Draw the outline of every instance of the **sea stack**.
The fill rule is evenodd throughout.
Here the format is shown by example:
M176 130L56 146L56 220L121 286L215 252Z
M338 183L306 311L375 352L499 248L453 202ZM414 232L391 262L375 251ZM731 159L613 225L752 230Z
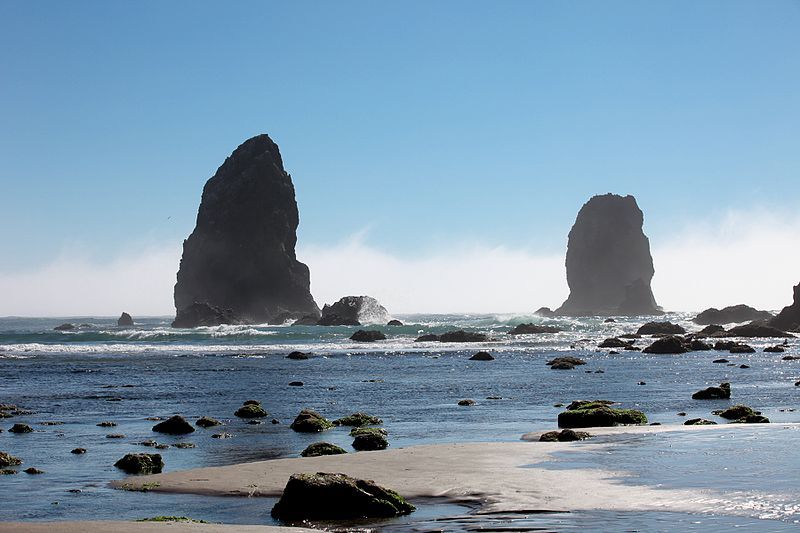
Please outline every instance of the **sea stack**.
M768 322L768 325L784 331L796 331L800 330L800 283L793 287L793 304L789 306L784 307L780 313Z
M201 307L219 311L210 314L212 321L206 319L202 325L217 323L281 323L289 319L310 315L319 317L319 309L310 293L310 277L308 267L296 259L295 248L299 217L292 178L284 169L278 146L265 133L245 141L225 161L204 187L194 231L184 243L183 252L174 292L174 298L177 314L175 327L196 327L191 310Z
M643 215L634 197L606 194L591 198L580 210L569 234L566 261L567 280L570 290L570 295L560 308L556 310L556 315L567 316L620 315L627 316L661 314L661 310L656 304L650 285L654 272L648 239L643 232Z

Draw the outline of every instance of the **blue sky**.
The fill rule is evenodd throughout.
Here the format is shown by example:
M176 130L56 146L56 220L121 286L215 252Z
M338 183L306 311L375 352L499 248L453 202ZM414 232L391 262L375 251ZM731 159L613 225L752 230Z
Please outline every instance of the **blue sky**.
M203 184L236 146L252 135L267 132L277 141L295 183L301 215L300 245L316 248L347 242L356 234L373 249L405 259L431 254L451 246L500 246L552 255L563 254L568 230L580 206L594 193L634 194L645 212L647 232L654 244L673 238L676 226L719 220L732 210L795 213L800 195L797 185L800 171L800 5L797 1L433 2L29 2L0 0L0 273L10 275L45 267L66 251L78 249L94 262L109 262L129 252L181 242L192 229Z

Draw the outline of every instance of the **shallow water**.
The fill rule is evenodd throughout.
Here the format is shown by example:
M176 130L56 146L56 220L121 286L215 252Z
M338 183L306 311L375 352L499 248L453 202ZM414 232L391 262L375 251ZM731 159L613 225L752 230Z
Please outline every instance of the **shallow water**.
M314 408L332 419L361 409L383 418L393 447L438 442L518 440L523 433L554 428L559 404L582 398L608 398L645 411L650 420L668 424L699 416L725 422L710 413L732 401L692 401L691 392L725 380L733 383L733 403L743 403L760 410L774 422L800 422L798 407L800 361L782 361L782 355L799 355L796 343L784 354L764 354L761 349L775 340L747 340L758 353L739 355L711 351L669 356L624 351L616 355L594 348L602 338L636 330L644 318L604 324L601 319L554 320L517 316L400 316L407 326L382 328L390 339L366 346L346 339L356 328L237 326L173 330L166 319L146 319L133 328L116 328L114 320L83 317L64 319L0 319L0 403L14 403L35 413L0 421L6 431L14 422L30 423L37 431L29 435L0 434L0 449L19 456L47 474L0 476L0 520L135 518L164 514L240 523L271 523L269 499L206 498L111 490L106 483L123 476L111 465L125 453L154 451L136 444L149 438L168 444L190 440L198 448L161 450L167 471L297 455L308 444L324 439L349 449L351 441L345 428L332 429L321 436L294 433L287 426L301 408ZM757 502L752 508L720 509L719 514L694 516L677 513L578 513L528 517L471 517L450 521L445 518L464 515L465 509L423 502L418 513L380 528L457 529L507 527L577 528L597 520L627 529L691 528L693 523L772 530L794 523L799 511L788 502L798 501L798 433L754 428L746 434L707 433L627 437L616 440L610 453L564 454L552 468L583 466L632 471L622 482L728 490L735 501ZM153 434L148 417L177 414L188 417L215 416L227 425L198 431L184 438ZM494 342L467 345L412 342L421 333L439 333L456 327L492 333ZM244 399L260 399L271 414L261 425L250 425L231 415ZM511 337L504 334L512 325L532 321L559 324L567 331L557 334ZM544 362L566 352L585 359L588 364L569 371L551 371ZM479 349L489 349L497 359L489 362L470 362L467 357ZM57 333L51 328L66 321L91 325L73 332ZM297 362L284 357L291 350L313 351L312 359ZM478 401L472 408L455 405L463 397ZM90 452L76 457L68 451L80 445ZM112 429L95 426L104 419L118 422ZM666 317L697 330L680 315ZM728 358L735 367L710 362L719 357ZM228 439L210 438L223 430L234 435ZM124 439L105 439L108 433L123 433ZM303 387L289 387L289 381L304 381ZM64 422L53 427L39 424L46 421Z

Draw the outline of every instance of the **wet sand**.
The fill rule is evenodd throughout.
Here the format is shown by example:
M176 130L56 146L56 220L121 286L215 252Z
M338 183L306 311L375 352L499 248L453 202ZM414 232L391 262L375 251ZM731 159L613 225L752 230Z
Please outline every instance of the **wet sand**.
M134 522L112 521L83 521L79 522L0 522L0 533L110 533L158 533L166 531L172 533L286 533L319 532L313 529L267 526L233 525L193 523L179 522Z

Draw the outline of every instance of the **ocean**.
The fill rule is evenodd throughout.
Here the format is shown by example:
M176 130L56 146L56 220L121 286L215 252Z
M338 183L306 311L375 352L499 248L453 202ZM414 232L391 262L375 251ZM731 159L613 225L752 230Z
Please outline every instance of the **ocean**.
M357 327L279 326L224 326L178 330L170 327L170 317L137 318L134 328L116 327L116 319L91 317L37 318L0 318L0 401L31 412L0 420L0 451L10 452L45 474L0 475L0 521L41 520L139 519L157 515L184 515L217 523L275 524L269 513L274 500L267 498L223 498L114 490L108 482L124 477L112 464L126 453L153 451L138 444L150 438L169 445L188 440L197 447L161 449L167 471L296 456L309 444L323 439L353 451L347 429L337 428L316 436L293 432L288 426L302 408L314 409L331 419L362 410L382 418L392 447L467 441L518 441L523 433L556 429L556 416L571 400L605 398L645 412L650 422L681 424L688 418L703 417L727 423L710 412L737 402L761 411L773 424L699 432L677 432L597 438L606 448L559 453L545 468L595 468L624 473L617 482L669 488L694 488L722 495L730 504L701 513L602 510L492 516L474 515L468 507L434 501L418 502L418 512L395 520L358 524L359 528L400 531L504 529L665 531L736 527L756 531L795 530L800 522L800 426L799 398L800 360L783 360L786 355L800 356L797 342L792 342L785 353L765 353L762 348L780 342L773 339L745 339L757 351L749 355L710 351L673 355L654 355L596 348L602 339L633 331L652 317L619 318L608 324L602 318L546 319L530 315L404 315L402 327L375 326L388 335L385 341L361 344L348 339ZM205 415L225 421L225 425L176 438L151 432L152 418L175 414L192 419ZM440 333L455 329L488 333L493 340L480 343L413 342L422 333ZM261 424L249 424L232 414L247 399L259 399L270 414ZM733 400L693 401L692 392L725 381L732 382ZM524 321L561 326L562 333L512 336L506 332ZM560 355L575 355L588 363L571 370L551 370L545 362ZM701 329L689 321L693 314L671 313L663 318L695 331ZM16 422L31 424L34 433L14 434L7 431ZM489 350L495 361L469 361L477 350ZM296 350L311 353L308 360L289 360L285 355ZM80 326L71 332L52 329L66 321ZM460 399L475 399L474 407L457 406ZM69 453L77 446L89 450L84 456ZM224 431L232 437L219 439L210 435ZM117 426L98 427L105 420ZM711 362L724 356L729 363Z

